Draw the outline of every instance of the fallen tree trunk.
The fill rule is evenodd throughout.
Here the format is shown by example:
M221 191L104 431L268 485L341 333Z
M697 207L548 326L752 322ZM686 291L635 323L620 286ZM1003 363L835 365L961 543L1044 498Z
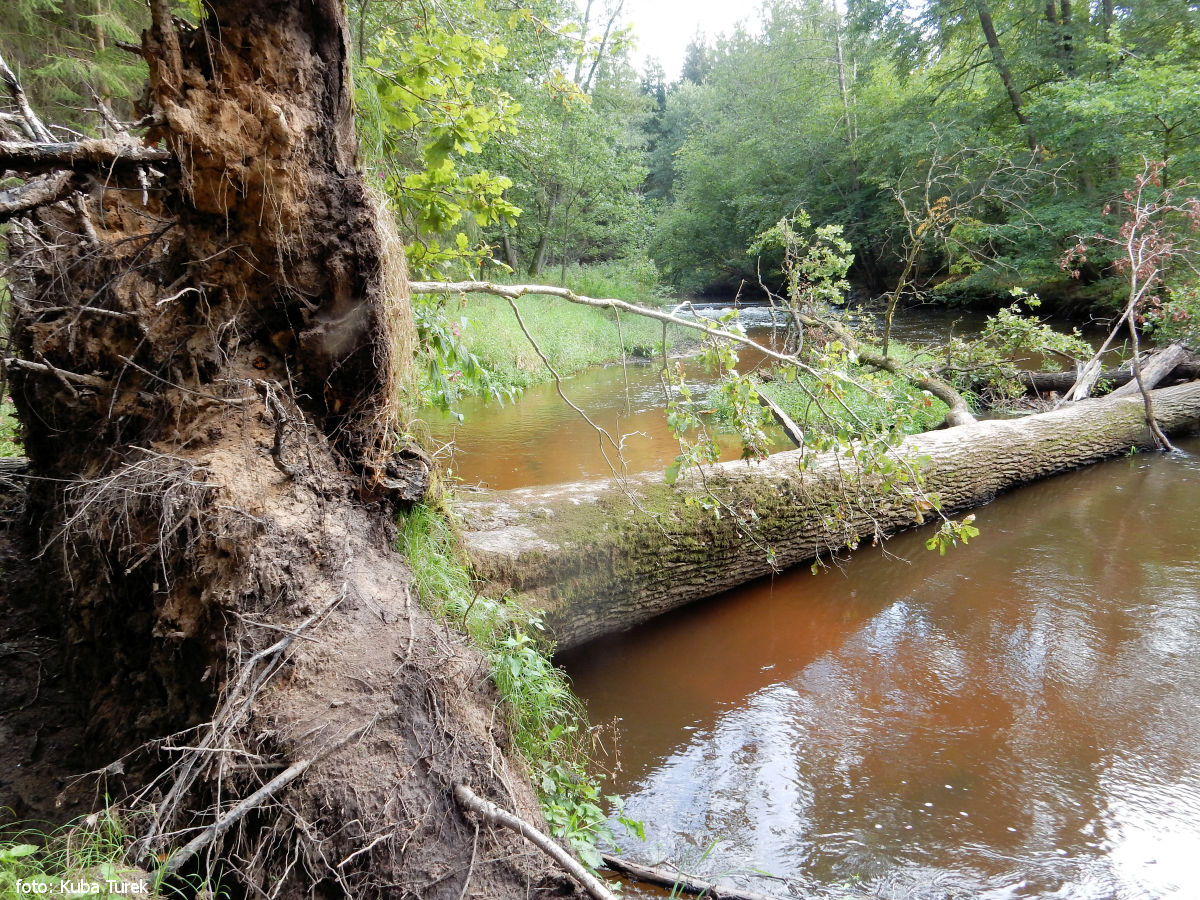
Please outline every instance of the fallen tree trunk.
M1174 370L1192 356L1188 348L1178 343L1173 343L1168 346L1151 354L1149 359L1142 363L1140 385L1136 376L1128 383L1118 387L1111 393L1112 397L1136 396L1142 388L1149 391L1166 380Z
M1025 371L1018 376L1028 392L1043 395L1053 393L1064 394L1074 386L1077 376L1076 371L1044 372ZM1187 352L1178 359L1173 366L1159 377L1156 384L1166 384L1200 378L1200 357L1193 353ZM1098 377L1100 384L1118 388L1135 382L1132 370L1127 368L1104 370ZM1130 393L1136 393L1136 388L1132 388Z
M804 451L787 451L756 464L726 463L709 468L703 484L694 476L669 487L657 472L620 482L607 481L477 494L459 504L467 526L466 543L477 573L491 592L512 591L528 595L546 612L548 627L563 648L627 628L684 604L716 594L773 571L844 549L849 543L909 528L920 516L902 492L880 490L877 478L858 478L850 461L825 455L812 468L800 468ZM1154 446L1140 397L1084 401L1055 411L1015 420L992 420L908 438L897 453L909 459L919 457L926 491L937 494L947 514L980 505L1012 487L1142 447ZM1159 421L1166 432L1186 432L1200 423L1200 382L1153 391ZM719 517L708 502L686 503L687 497L720 501Z
M767 409L788 438L795 446L802 447L805 443L803 431L794 421L781 406L764 393L758 392L758 402Z
M107 171L120 166L132 166L166 162L171 159L171 153L165 149L146 147L115 140L93 139L67 143L0 142L0 170L8 169L25 172L52 171L62 169L97 171Z

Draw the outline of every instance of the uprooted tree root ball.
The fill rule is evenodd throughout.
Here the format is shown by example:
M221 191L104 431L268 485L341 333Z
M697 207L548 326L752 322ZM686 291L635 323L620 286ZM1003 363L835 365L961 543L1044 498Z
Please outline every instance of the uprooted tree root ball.
M404 561L392 552L394 505L420 498L429 465L418 451L396 452L395 411L405 389L412 339L402 255L356 171L342 3L212 2L198 29L171 18L165 0L152 0L154 23L142 47L151 69L148 152L130 139L52 154L78 193L56 191L10 220L8 278L13 293L11 383L34 473L29 501L62 613L70 668L89 705L89 746L95 749L108 790L143 817L142 857L177 875L219 876L262 896L528 897L572 894L573 885L517 835L465 815L452 791L460 783L531 822L544 824L524 767L512 751L486 659L416 605ZM49 163L26 167L13 155L0 168L40 178Z

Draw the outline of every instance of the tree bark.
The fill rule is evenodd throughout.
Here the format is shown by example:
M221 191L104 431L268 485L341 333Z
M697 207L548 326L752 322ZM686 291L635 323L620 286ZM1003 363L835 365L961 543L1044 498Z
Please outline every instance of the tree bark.
M1179 343L1173 343L1151 354L1148 360L1140 364L1141 383L1147 389L1155 388L1162 383L1179 367L1190 359L1195 359L1186 346ZM1135 396L1139 393L1138 379L1134 378L1114 390L1110 396L1116 397Z
M922 517L901 492L880 490L877 479L856 477L853 460L825 456L810 468L802 466L803 451L787 451L758 464L726 463L711 467L702 482L693 476L670 488L657 473L617 482L605 481L474 495L458 505L468 528L465 540L477 573L490 591L508 590L530 596L547 613L547 626L562 648L628 628L671 609L716 594L771 572L844 550L847 545L914 526ZM1005 489L1152 444L1140 397L1085 401L1056 411L1017 420L992 420L906 439L898 455L900 459L928 458L921 466L925 491L938 494L948 514L985 503ZM1200 422L1200 382L1152 391L1159 423L1169 434L1194 429ZM688 497L716 499L722 506L717 518L708 504L686 503Z
M53 203L65 198L74 190L71 172L59 172L47 177L27 182L21 186L0 192L0 223L6 222L12 218L26 214L39 207Z
M254 895L461 898L469 884L479 897L569 895L562 875L506 831L474 832L450 793L455 782L471 782L538 824L541 812L522 765L510 755L486 660L415 605L409 569L392 550L394 499L420 493L421 456L396 456L396 405L405 390L412 338L401 244L384 226L356 168L347 26L341 0L211 0L197 29L172 18L167 0L154 0L143 50L151 65L151 145L104 158L153 158L166 173L155 191L144 192L133 166L118 165L82 202L35 209L8 231L15 359L8 368L32 466L30 501L44 543L48 601L60 604L72 675L88 695L89 744L101 764L137 748L103 789L153 813L141 841L149 859L189 842L227 861L222 874ZM0 162L32 172L74 164L76 149L53 144L29 158Z
M1024 110L1022 97L1017 88L996 31L987 0L974 0L982 29L994 64L1009 98L1015 116L1025 133L1030 150L1035 155L1038 151L1038 145L1030 122Z
M117 166L131 166L167 162L171 157L170 152L161 148L142 147L113 140L86 140L68 143L0 142L0 170L7 169L29 173L65 169L88 171L109 170Z
M502 223L501 228L501 239L502 249L505 261L512 271L515 272L519 269L520 264L516 249L512 242L507 225Z
M1100 12L1100 20L1102 40L1106 43L1109 41L1111 29L1115 14L1115 4L1114 0L1102 0Z

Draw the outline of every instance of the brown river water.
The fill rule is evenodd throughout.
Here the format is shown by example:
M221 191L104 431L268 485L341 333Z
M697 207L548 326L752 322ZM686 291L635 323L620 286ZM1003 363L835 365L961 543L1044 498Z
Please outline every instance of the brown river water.
M926 550L921 530L899 535L881 549L864 549L819 576L804 569L763 580L559 656L596 723L609 723L606 792L623 796L629 815L645 823L646 843L623 836L622 852L641 861L672 860L711 878L725 878L775 896L815 898L1143 900L1200 896L1200 442L1190 438L1179 455L1139 454L1073 472L1013 492L976 511L981 537L941 557ZM585 458L595 439L549 390L496 413L479 411L458 434L462 477L506 488L606 474L604 457ZM648 450L630 459L630 470L666 465L676 450L662 431L654 367L631 368L629 403L619 366L570 380L567 391L594 413L641 435ZM627 897L668 896L631 885Z
M969 898L1200 898L1200 458L1140 453L1020 489L977 511L981 537L941 558L925 549L921 531L897 536L885 549L865 549L822 575L800 570L756 583L564 655L561 659L596 723L615 722L620 768L608 786L646 826L647 843L621 842L631 857L684 861L712 876L763 871L787 881L749 877L757 891L806 897ZM1200 440L1183 446L1200 454Z

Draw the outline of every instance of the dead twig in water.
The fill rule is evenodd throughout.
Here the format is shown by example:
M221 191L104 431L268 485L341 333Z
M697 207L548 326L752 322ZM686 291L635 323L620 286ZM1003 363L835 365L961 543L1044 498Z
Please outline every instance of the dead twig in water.
M772 896L730 887L725 887L684 873L658 867L636 863L608 854L602 854L605 866L613 871L632 879L669 888L675 893L684 893L703 896L712 900L779 900Z

